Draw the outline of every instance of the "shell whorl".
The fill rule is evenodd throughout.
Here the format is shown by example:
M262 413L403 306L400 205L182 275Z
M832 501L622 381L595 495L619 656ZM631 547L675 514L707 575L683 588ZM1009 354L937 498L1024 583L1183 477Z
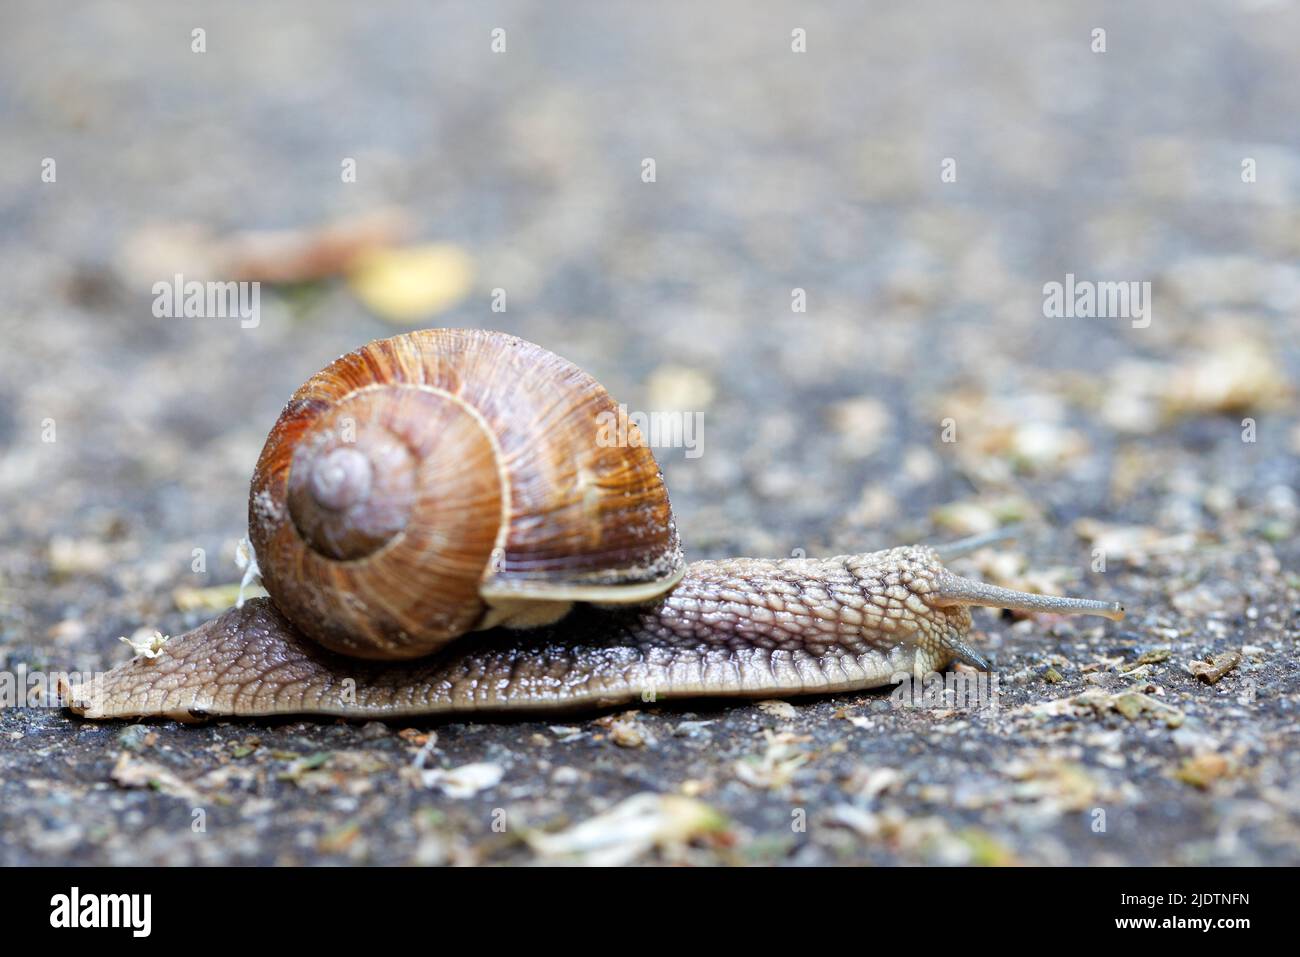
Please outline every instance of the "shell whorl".
M402 532L408 522L418 494L417 479L418 461L408 438L386 422L396 411L403 420L411 411L400 407L401 396L381 387L352 394L327 411L305 432L292 454L288 481L288 507L295 528L312 550L335 560L359 559L374 553ZM367 423L358 434L356 422Z
M504 497L494 444L479 418L456 397L420 387L394 384L363 389L324 409L303 430L284 465L278 447L260 464L252 504L253 513L283 493L289 520L249 522L264 533L252 536L267 590L288 617L330 649L364 658L418 658L472 628L485 610L477 590L500 528ZM269 491L273 482L284 492Z
M600 416L618 411L615 402L595 380L558 356L515 337L469 330L426 330L375 342L330 364L295 393L267 439L250 490L250 533L268 593L298 627L332 650L363 658L411 658L429 653L484 621L490 606L510 608L575 600L635 600L671 586L684 567L666 491L651 452L642 447L607 448L597 442Z

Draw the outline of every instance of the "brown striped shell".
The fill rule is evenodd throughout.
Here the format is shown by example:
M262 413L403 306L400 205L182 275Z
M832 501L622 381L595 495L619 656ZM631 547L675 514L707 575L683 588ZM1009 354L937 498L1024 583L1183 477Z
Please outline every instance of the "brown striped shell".
M306 382L289 401L267 439L253 476L249 507L250 534L266 589L292 623L333 650L363 658L410 658L425 655L468 631L501 623L523 626L557 619L575 601L644 602L672 588L685 569L662 475L648 447L602 443L603 425L620 409L600 384L568 361L528 341L490 331L434 329L378 340L333 362Z

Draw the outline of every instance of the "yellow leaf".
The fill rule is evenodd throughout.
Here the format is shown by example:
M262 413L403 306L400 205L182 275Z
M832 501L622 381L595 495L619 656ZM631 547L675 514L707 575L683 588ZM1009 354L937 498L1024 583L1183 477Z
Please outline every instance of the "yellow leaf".
M412 324L452 308L463 300L471 291L474 270L471 257L459 247L448 244L430 244L419 246L376 250L360 255L349 271L349 285L355 295L378 316L392 323Z

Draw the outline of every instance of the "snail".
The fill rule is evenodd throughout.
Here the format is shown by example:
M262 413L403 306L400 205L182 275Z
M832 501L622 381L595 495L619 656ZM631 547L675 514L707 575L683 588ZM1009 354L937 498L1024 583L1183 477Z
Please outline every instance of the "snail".
M620 446L601 427L620 407L594 379L569 362L529 341L490 331L434 329L378 340L331 363L294 393L271 431L253 473L249 501L249 535L267 593L75 688L70 708L88 718L313 715L384 718L453 712L570 709L693 696L767 697L869 689L961 662L988 671L986 659L967 644L971 605L1123 618L1121 604L1018 592L962 578L946 570L936 549L914 546L822 559L721 559L686 563L659 466L634 429Z

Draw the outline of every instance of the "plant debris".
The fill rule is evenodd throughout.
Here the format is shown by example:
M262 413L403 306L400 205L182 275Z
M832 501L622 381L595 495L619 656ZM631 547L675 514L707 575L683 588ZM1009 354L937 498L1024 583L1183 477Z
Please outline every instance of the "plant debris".
M437 788L448 796L457 799L465 799L473 797L480 792L494 788L502 781L505 772L502 766L488 762L477 762L450 769L419 769L418 776L421 785L426 788Z
M1242 660L1242 653L1235 651L1228 651L1217 655L1208 662L1194 661L1188 665L1188 670L1194 675L1207 684L1213 685L1238 666Z
M566 830L551 834L531 831L527 837L528 844L543 857L568 859L575 863L594 866L616 866L629 863L655 848L668 860L680 857L686 845L699 838L724 832L727 825L725 818L707 804L692 798L668 794L642 793L631 796L608 810Z

